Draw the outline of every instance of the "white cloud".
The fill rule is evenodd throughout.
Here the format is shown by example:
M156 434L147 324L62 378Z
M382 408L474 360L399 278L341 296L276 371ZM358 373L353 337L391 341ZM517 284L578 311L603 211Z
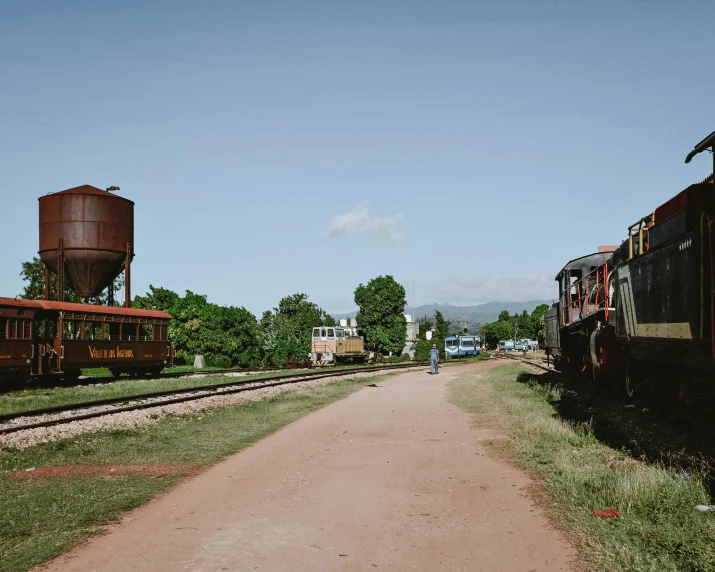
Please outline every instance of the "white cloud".
M522 302L534 300L548 300L558 298L558 283L551 277L535 274L522 274L520 275L484 277L456 277L432 283L417 285L418 297L417 303L449 303L453 305L474 305L493 301L510 302Z
M350 234L362 234L373 235L379 242L388 243L399 243L404 241L408 229L402 224L402 214L398 213L391 217L381 217L371 216L369 212L369 205L368 201L362 201L351 210L345 213L334 216L328 230L328 236L332 237Z

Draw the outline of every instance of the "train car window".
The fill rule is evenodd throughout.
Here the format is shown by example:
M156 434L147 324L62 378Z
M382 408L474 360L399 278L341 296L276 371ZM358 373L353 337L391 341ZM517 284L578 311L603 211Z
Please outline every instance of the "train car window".
M320 328L316 327L313 331L313 338L320 337Z
M470 339L466 339L468 340L462 340L462 346L467 347L474 347L474 340Z
M7 336L7 332L8 322L7 318L0 318L0 339L5 339Z
M11 319L10 321L9 336L7 336L11 339L17 339L17 320L15 319Z
M330 328L328 330L328 337L333 337L335 336L334 329Z
M458 346L458 344L457 340L446 340L446 343L449 348L456 347Z

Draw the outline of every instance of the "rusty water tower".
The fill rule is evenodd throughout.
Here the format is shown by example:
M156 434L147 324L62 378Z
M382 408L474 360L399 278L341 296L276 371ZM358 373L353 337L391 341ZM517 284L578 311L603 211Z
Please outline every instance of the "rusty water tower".
M59 300L63 299L64 291L61 284L67 283L82 298L94 297L113 284L114 279L125 269L125 305L130 307L130 265L134 255L134 202L89 185L84 185L59 192L39 197L39 255L45 266L45 298L49 299L49 269L57 275Z

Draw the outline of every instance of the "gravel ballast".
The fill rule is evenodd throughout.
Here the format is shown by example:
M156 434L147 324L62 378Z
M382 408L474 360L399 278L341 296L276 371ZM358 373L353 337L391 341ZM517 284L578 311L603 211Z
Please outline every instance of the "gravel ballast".
M113 406L100 406L96 408L80 410L83 414L95 411L109 411L105 416L69 422L54 426L29 429L7 434L0 434L0 447L22 449L44 443L73 437L81 434L103 430L123 429L148 425L155 423L169 415L187 415L213 408L269 399L285 392L318 387L346 379L356 379L373 377L386 374L385 370L372 372L337 374L333 377L301 381L274 387L260 387L261 381L256 381L256 389L249 389L240 393L214 394L181 403L163 405L159 402L156 407L116 413L109 413ZM74 410L30 419L17 418L11 422L15 425L21 425L32 422L44 421L77 415L78 411ZM198 392L187 392L188 396ZM410 371L412 367L400 371Z

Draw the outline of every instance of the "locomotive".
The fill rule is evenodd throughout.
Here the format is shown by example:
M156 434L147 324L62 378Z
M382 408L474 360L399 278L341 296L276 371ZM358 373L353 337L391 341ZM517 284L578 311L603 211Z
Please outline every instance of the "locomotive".
M52 376L71 381L79 377L82 368L106 367L116 377L124 373L132 375L155 374L173 363L173 350L168 340L168 327L171 315L159 311L69 303L44 300L0 298L0 389L7 382L25 381L31 378Z
M333 365L339 363L364 362L369 357L364 345L364 339L356 327L342 326L323 326L313 328L311 339L311 350L309 357L312 365Z
M545 314L545 349L560 371L585 374L590 380L615 387L631 398L639 391L654 391L667 398L690 402L702 391L712 395L714 385L699 383L715 374L715 231L715 189L712 174L702 182L691 185L627 228L627 238L619 246L599 248L598 252L570 261L555 276L559 286L559 298ZM714 133L697 145L686 161L695 154L713 146Z

